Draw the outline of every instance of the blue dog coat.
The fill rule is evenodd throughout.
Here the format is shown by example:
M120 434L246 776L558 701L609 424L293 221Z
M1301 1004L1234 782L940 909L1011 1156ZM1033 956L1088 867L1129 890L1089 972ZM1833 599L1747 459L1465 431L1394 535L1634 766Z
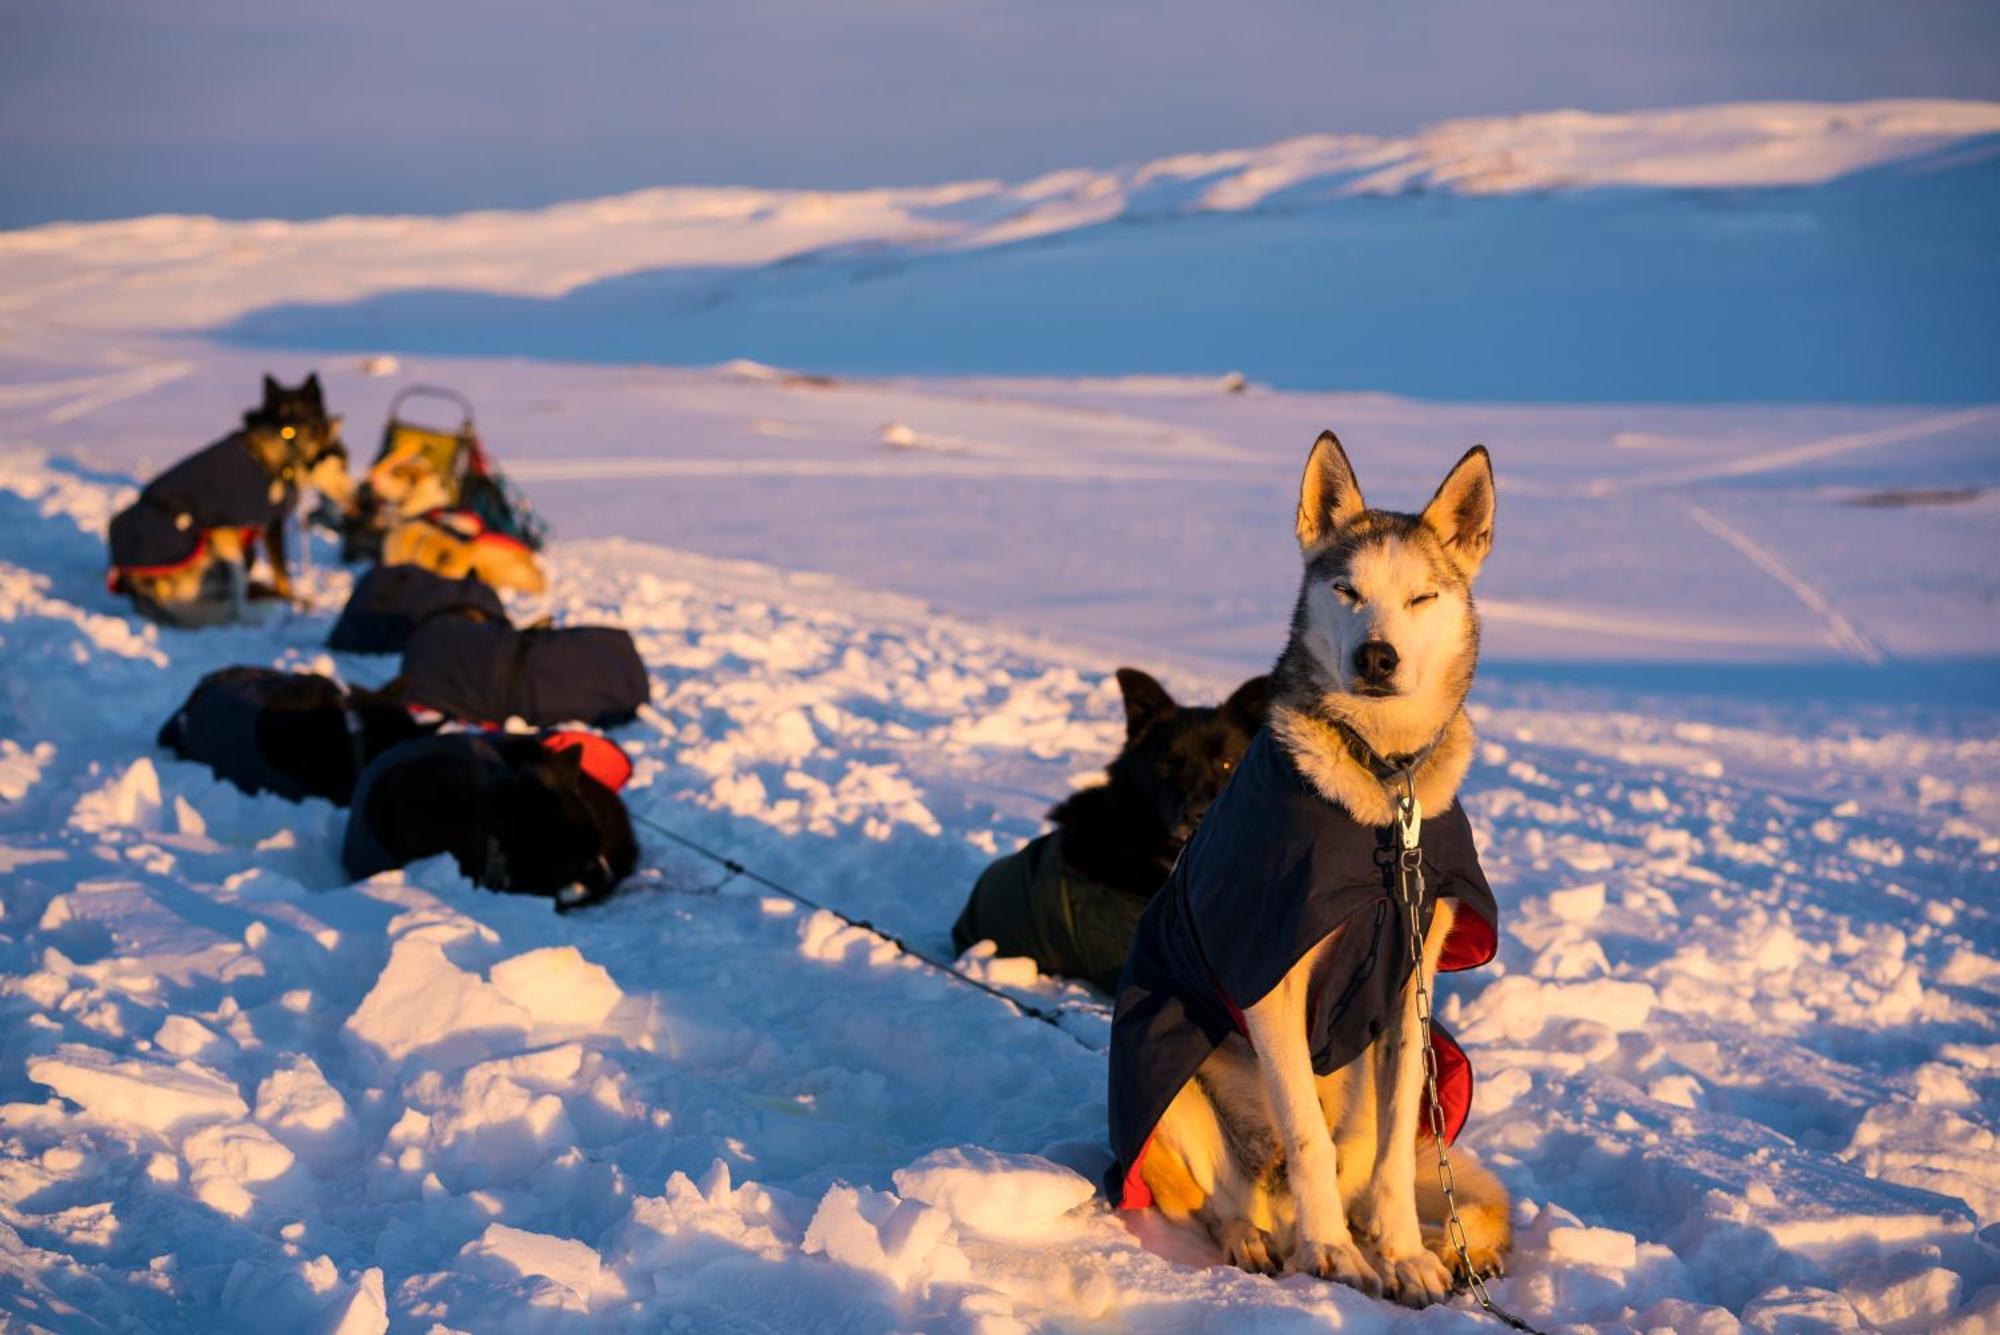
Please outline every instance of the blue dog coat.
M229 528L262 531L296 502L296 490L289 479L277 479L252 455L246 435L237 431L177 463L145 486L136 502L113 518L109 530L110 562L116 572L163 573L187 564L200 554L206 530Z

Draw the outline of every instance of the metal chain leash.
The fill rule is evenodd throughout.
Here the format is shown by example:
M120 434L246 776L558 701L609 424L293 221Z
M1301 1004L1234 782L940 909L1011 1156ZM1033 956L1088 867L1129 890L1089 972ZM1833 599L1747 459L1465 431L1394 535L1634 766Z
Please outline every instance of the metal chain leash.
M1541 1335L1536 1328L1495 1303L1478 1268L1472 1263L1468 1238L1455 1196L1455 1179L1448 1152L1436 1050L1432 1041L1434 1029L1430 994L1424 971L1424 926L1421 909L1425 891L1420 840L1422 809L1413 792L1405 770L1403 794L1397 798L1398 854L1398 889L1408 920L1412 980L1421 1030L1428 1126L1436 1149L1438 1177L1446 1207L1445 1234L1458 1258L1467 1288L1485 1311L1513 1329Z

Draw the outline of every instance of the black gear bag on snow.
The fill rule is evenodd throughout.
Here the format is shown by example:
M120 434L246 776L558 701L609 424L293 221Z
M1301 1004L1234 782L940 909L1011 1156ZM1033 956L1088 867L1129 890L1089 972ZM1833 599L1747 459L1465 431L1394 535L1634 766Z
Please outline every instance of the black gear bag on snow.
M408 702L460 719L496 725L514 717L536 726L574 722L609 728L631 720L649 697L651 683L630 635L620 628L596 627L521 630L502 623L483 623L455 617L439 617L416 626L405 645L401 678Z
M328 647L338 651L362 653L400 653L415 627L432 619L456 616L506 625L510 621L499 595L472 573L452 580L417 565L377 566L357 581L348 601L327 639Z

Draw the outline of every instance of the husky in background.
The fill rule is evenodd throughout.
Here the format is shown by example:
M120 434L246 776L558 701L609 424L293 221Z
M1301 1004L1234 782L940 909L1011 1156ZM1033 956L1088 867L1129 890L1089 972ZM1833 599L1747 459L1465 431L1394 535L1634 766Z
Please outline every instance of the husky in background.
M1048 819L1063 832L1064 858L1090 878L1146 900L1162 885L1180 850L1228 780L1231 771L1265 720L1270 679L1261 676L1248 680L1218 706L1182 706L1150 675L1126 666L1115 673L1126 711L1126 743L1106 769L1106 782L1081 789L1048 812Z
M1153 676L1126 666L1116 672L1126 718L1126 742L1106 770L1106 782L1081 789L1047 813L1056 828L983 871L953 929L954 946L961 954L983 940L994 941L998 955L1031 957L1044 974L1082 978L1113 993L1136 922L1173 867L1173 861L1264 721L1268 680L1261 676L1245 683L1219 706L1181 706Z
M1397 896L1395 803L1407 783L1421 804L1424 889L1421 967L1427 989L1439 968L1474 967L1492 957L1495 910L1455 794L1472 758L1473 733L1462 709L1476 666L1480 630L1470 588L1492 544L1495 491L1485 449L1464 455L1419 516L1369 509L1338 439L1326 432L1314 445L1301 486L1296 529L1305 564L1288 643L1273 672L1269 721L1140 926L1121 991L1112 1047L1111 1124L1121 1163L1113 1195L1124 1206L1155 1204L1172 1219L1199 1221L1231 1263L1253 1271L1300 1270L1420 1307L1447 1297L1459 1259L1442 1234L1444 1203L1433 1166L1418 1173L1419 1134L1429 1135L1409 920ZM1502 1184L1461 1150L1454 1157L1458 1203L1473 1265L1489 1275L1511 1244L1509 1201ZM1458 1050L1439 1029L1434 1046L1441 1058ZM1459 1115L1470 1096L1470 1070L1464 1066Z
M328 414L316 372L295 388L286 388L266 374L261 405L245 412L242 427L162 473L144 488L136 502L113 518L109 533L111 591L128 595L141 614L170 625L195 626L240 620L252 596L294 597L284 544L284 522L297 506L300 490L309 487L342 512L354 505L356 487L348 471L339 418ZM254 585L250 577L259 544L272 569L270 586Z

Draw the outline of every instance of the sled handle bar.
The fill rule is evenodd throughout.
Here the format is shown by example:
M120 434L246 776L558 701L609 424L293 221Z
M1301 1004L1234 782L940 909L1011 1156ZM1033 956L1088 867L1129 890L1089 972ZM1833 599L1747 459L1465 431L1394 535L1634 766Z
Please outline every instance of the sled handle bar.
M389 403L388 415L392 420L398 417L401 406L409 399L419 397L441 399L453 403L460 411L462 418L461 434L470 434L473 428L474 416L472 406L467 398L456 391L442 387L423 384L411 384L397 391Z

